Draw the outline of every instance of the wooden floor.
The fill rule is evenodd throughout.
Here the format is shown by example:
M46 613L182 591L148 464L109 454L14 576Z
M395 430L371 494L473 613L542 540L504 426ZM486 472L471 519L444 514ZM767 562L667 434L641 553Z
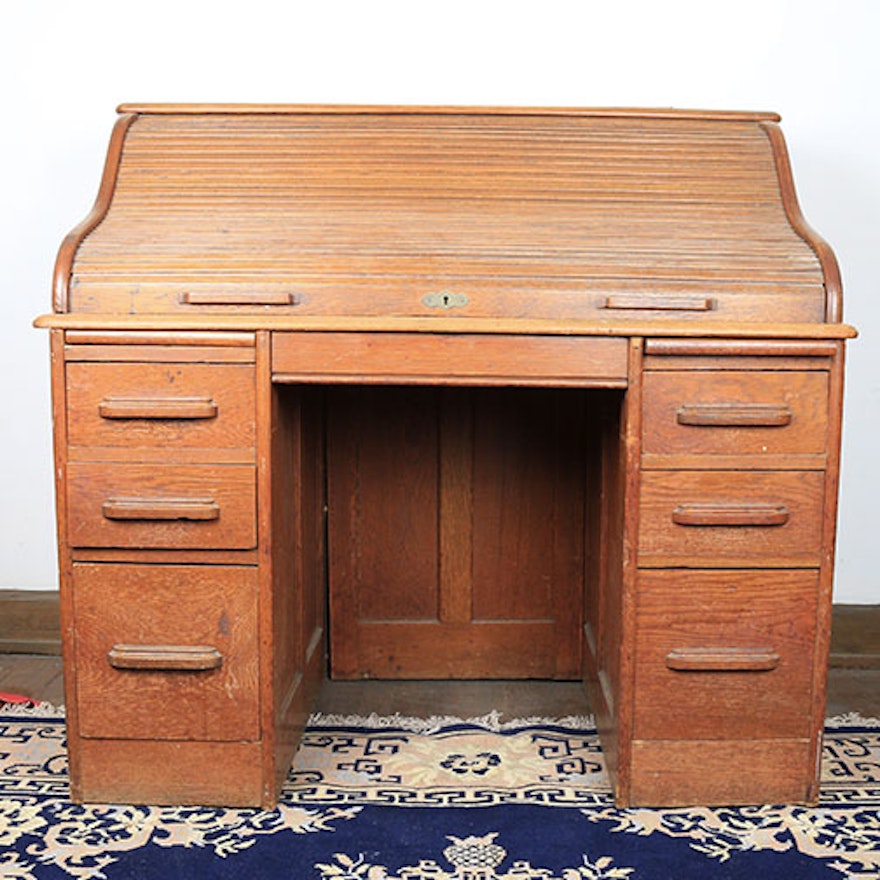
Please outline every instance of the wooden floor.
M423 717L438 715L473 717L496 711L505 719L533 716L560 717L589 713L590 709L583 691L579 683L516 681L453 681L407 682L396 681L328 682L320 693L316 710L330 714L385 715L396 714ZM64 703L61 659L55 656L0 654L0 692L19 694L58 705ZM838 669L830 670L827 715L831 716L853 712L872 717L880 717L880 669Z

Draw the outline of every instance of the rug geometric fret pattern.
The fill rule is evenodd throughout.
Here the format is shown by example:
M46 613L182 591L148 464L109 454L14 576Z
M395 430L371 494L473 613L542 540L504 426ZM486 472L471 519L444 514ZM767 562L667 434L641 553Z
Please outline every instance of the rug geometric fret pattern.
M820 806L816 808L770 805L744 808L618 809L613 806L595 731L588 719L532 720L501 726L494 715L464 723L456 719L314 718L296 758L278 808L271 811L196 807L172 808L124 805L75 805L69 802L63 718L45 706L22 712L0 707L0 877L18 880L92 880L253 877L300 880L636 880L727 878L812 878L880 880L880 720L849 716L829 721L826 729Z

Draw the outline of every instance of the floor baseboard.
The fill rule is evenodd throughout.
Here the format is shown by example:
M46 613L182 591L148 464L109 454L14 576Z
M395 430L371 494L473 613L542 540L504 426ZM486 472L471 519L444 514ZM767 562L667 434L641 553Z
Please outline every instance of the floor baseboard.
M0 653L11 653L57 655L61 653L59 606L59 593L53 590L30 590L0 589Z
M830 665L836 668L880 668L880 605L862 605L838 604L833 607L832 626L832 637Z
M0 589L0 653L12 653L58 655L61 651L58 592L53 590L30 590ZM833 609L830 665L834 668L880 668L880 605L864 605L836 604Z

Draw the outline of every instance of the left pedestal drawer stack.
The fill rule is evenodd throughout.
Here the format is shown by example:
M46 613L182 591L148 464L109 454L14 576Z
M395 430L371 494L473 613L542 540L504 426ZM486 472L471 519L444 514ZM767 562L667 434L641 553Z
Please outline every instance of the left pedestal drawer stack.
M256 510L255 349L249 334L212 334L208 344L199 335L70 333L56 340L56 396L63 387L65 420L57 442L58 471L65 476L61 508L62 579L67 686L69 748L74 798L91 801L137 800L157 803L256 804L261 798L259 607Z

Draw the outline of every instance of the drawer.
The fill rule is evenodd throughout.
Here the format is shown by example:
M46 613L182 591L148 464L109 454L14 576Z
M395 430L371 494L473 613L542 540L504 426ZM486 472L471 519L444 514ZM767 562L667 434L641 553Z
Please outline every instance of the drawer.
M71 447L97 446L170 450L185 448L247 450L247 460L254 461L255 427L255 374L253 365L232 365L168 363L68 363L67 368L68 440Z
M156 566L113 564L74 564L73 569L76 687L80 733L84 737L234 741L253 740L259 737L257 603L257 573L255 568L210 566Z
M165 465L71 462L68 468L68 533L70 546L84 548L250 549L256 546L255 471L254 465Z
M643 453L646 457L661 455L746 455L769 459L775 456L809 455L823 456L827 445L828 373L823 371L788 372L718 371L647 372L644 377Z
M274 332L272 339L272 381L283 383L326 381L361 384L365 382L407 384L555 386L564 387L626 387L628 372L628 339L621 337L595 337L452 333Z
M812 567L821 564L821 552L824 476L823 472L673 471L647 471L642 473L638 565L648 567L758 567Z
M811 735L812 688L819 580L817 571L641 571L638 577L636 623L634 738L651 740L807 737Z

